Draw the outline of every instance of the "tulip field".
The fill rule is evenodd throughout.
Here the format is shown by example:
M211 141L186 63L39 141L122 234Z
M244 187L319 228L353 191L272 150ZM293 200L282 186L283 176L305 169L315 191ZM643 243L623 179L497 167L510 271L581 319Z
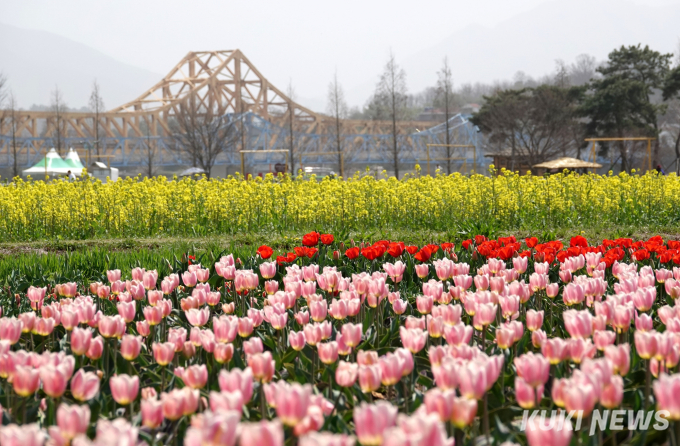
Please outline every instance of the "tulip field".
M655 236L643 241L624 238L592 243L582 236L559 240L473 237L462 242L412 245L394 240L339 241L331 233L308 232L296 239L294 249L281 252L264 245L209 257L187 253L147 265L117 264L114 252L103 270L93 259L89 268L54 270L47 264L1 272L8 277L0 294L0 403L2 407L0 446L74 445L305 446L597 445L680 444L680 312L675 304L680 295L680 241ZM600 418L602 413L626 413L620 427ZM530 416L534 410L545 410L543 417Z
M593 227L620 228L656 228L665 232L680 225L680 177L675 175L641 174L597 175L559 174L547 176L518 175L504 170L498 175L460 175L412 176L401 180L357 174L344 180L325 178L321 180L268 175L248 181L238 178L201 180L135 177L104 184L98 180L60 181L17 181L0 189L0 241L79 240L96 238L192 236L197 237L225 234L305 232L321 228L339 235L352 231L395 229L410 231L426 230L473 236L480 233L528 231L535 235L556 228L566 228L574 232Z

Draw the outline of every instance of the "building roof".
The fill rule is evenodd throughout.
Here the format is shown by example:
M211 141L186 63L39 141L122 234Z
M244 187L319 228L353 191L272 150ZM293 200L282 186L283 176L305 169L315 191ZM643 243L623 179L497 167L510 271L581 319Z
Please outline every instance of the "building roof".
M589 162L574 158L567 157L563 157L555 160L548 161L534 165L533 167L537 168L556 169L566 169L589 168L600 168L603 166L597 163Z

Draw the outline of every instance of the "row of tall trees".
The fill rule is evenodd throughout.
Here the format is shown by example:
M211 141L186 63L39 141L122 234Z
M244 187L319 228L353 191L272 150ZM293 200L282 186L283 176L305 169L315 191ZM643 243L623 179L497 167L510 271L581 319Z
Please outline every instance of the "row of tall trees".
M660 164L660 138L664 121L668 122L669 104L680 122L680 107L676 106L680 95L680 63L672 64L673 54L663 54L644 46L621 46L610 53L606 62L595 68L589 81L573 86L558 63L558 73L552 83L521 89L500 89L485 97L485 103L472 120L488 136L488 148L494 151L509 152L512 162L520 157L531 165L558 155L581 157L585 137L649 137L654 138L652 160L654 167ZM612 145L602 144L604 150L616 150L616 159L622 171L630 171L635 154L622 139ZM680 158L680 130L674 136L676 167Z
M389 144L395 176L399 178L400 172L398 159L400 150L398 122L412 120L416 114L419 108L411 106L413 97L408 94L405 71L398 64L394 55L391 51L381 74L374 93L367 103L362 113L353 117L389 122ZM453 86L452 71L446 57L438 74L437 84L432 98L435 105L443 109L446 129L446 163L447 173L451 173L451 168L450 127L449 118L453 115L456 108L456 97ZM342 154L343 150L341 136L341 120L349 116L350 112L344 97L344 92L338 81L336 72L333 81L329 84L327 113L333 118L335 124L332 131L335 142L337 152ZM339 154L337 163L341 162Z

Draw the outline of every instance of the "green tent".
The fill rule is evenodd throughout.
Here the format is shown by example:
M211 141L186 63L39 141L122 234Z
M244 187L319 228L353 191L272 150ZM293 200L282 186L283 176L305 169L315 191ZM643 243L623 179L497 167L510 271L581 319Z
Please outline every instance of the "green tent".
M45 175L64 175L70 170L76 175L80 175L83 167L78 158L79 167L76 167L70 163L68 163L63 159L59 155L53 147L46 155L46 156L33 166L31 168L23 170L23 175L26 176L30 175L34 176Z

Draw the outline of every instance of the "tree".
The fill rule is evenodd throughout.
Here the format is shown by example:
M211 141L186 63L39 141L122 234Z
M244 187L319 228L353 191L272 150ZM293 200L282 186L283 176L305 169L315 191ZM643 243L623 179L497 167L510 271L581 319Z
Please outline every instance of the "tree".
M4 113L9 121L9 128L12 141L13 166L13 177L16 177L20 175L18 164L17 128L17 124L16 116L17 106L13 92L10 91L8 96L6 112Z
M478 113L470 120L489 136L489 143L496 151L506 151L509 145L511 153L511 171L515 169L515 159L519 156L526 158L530 165L542 162L559 154L563 155L575 148L576 141L572 132L575 124L576 96L573 89L567 89L552 85L542 85L535 88L527 88L519 90L502 90L491 96L485 96L486 101Z
M92 91L89 100L89 105L90 109L93 113L93 129L95 141L94 142L95 154L100 155L99 147L100 142L99 133L100 128L99 121L99 116L101 112L105 110L104 105L103 99L101 98L99 86L96 80L93 82Z
M220 115L214 110L205 106L198 96L194 94L188 97L182 104L177 107L172 123L173 127L173 138L176 143L176 149L188 155L191 159L193 167L199 167L204 170L208 178L219 154L236 145L239 137L238 124L226 115Z
M451 144L450 139L450 125L449 121L451 112L454 107L454 99L452 75L451 70L448 64L448 58L445 56L442 69L438 73L437 90L437 104L444 108L445 118L445 122L446 138L445 138L447 162L447 174L451 174L451 148L448 146Z
M638 45L616 49L610 53L607 63L596 70L602 77L591 81L588 85L588 91L584 99L582 111L590 120L588 127L589 133L605 136L625 137L642 135L656 138L653 164L657 164L659 159L658 126L658 116L665 112L666 104L656 104L652 97L663 88L670 66L671 54L663 54ZM622 170L628 171L631 167L624 141L618 141Z
M65 134L63 114L68 110L63 100L62 94L57 85L54 90L52 92L52 99L51 103L52 121L54 128L52 133L53 139L57 153L61 156L65 156L62 153L62 146L64 142Z
M151 138L151 134L157 134L156 129L151 127L155 124L146 120L142 124L145 133L144 150L142 160L142 164L145 168L144 173L147 177L151 178L156 175L156 160L158 152L158 144L156 140Z
M295 112L294 107L294 100L295 92L291 80L289 83L287 91L288 101L287 103L289 120L289 153L291 165L291 174L295 177L295 153L294 148L295 144L294 127Z
M332 131L335 137L336 149L338 153L338 163L340 175L344 177L342 156L343 150L341 139L341 121L347 117L348 113L348 107L346 103L342 86L339 84L336 71L333 80L329 85L328 92L328 101L327 110L334 120L334 125Z
M574 63L572 63L568 70L571 85L578 86L587 84L596 74L597 62L595 57L586 54L582 54L577 56Z
M0 107L1 109L3 105L5 100L6 100L8 95L7 90L7 80L6 76L2 73L0 71Z
M375 95L381 111L378 115L387 116L391 123L392 154L394 163L395 177L399 179L398 153L399 155L398 142L398 138L397 121L402 120L407 112L407 98L406 76L405 72L396 62L394 54L390 52L389 59L385 66L376 90Z
M678 126L678 130L674 138L674 150L676 157L676 173L680 175L680 126L677 124L680 124L680 60L674 69L670 71L664 83L663 94L663 100L668 102L670 106L669 111L676 122L676 126ZM680 59L680 55L677 57Z

